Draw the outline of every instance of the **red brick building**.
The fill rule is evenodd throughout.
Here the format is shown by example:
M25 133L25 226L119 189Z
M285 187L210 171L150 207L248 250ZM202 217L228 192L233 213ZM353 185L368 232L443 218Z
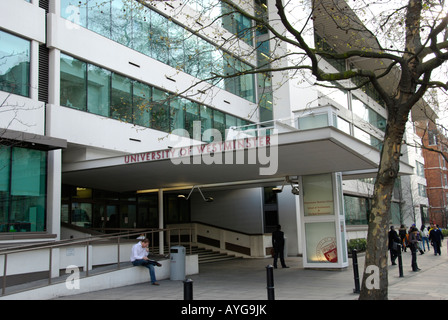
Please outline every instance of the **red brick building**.
M422 138L422 150L425 161L424 168L424 172L427 182L427 186L426 191L429 202L428 216L424 218L426 223L433 222L443 228L447 227L448 205L448 164L446 159L448 159L448 139L437 127L432 121L427 120L417 122L415 126L417 135Z

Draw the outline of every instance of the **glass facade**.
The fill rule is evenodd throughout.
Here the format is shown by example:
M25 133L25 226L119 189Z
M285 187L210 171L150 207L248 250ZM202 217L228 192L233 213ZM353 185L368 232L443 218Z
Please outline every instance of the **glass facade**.
M117 232L116 228L158 228L159 223L158 212L158 197L157 193L145 193L139 194L132 192L120 193L96 189L92 189L66 185L62 185L62 210L61 221L67 223L82 227L96 229L103 232ZM189 202L182 199L178 198L177 194L165 194L164 199L165 223L181 223L190 221L190 213Z
M345 194L344 197L345 219L347 225L368 225L369 205L369 201L367 198L350 196Z
M6 146L2 145L0 148L0 232L40 232L45 230L46 187L46 152L38 150Z
M126 46L200 79L205 80L230 92L255 103L255 76L248 74L230 78L223 82L219 77L212 81L213 74L227 75L248 70L252 67L229 54L217 48L212 44L175 23L162 15L135 1L127 0L89 0L85 1L61 0L61 13L62 17ZM237 23L238 28L235 32L245 38L247 37L247 27L251 24L241 18L241 23Z
M0 31L0 90L19 95L29 97L30 77L30 41L18 37L2 31Z
M60 81L61 85L60 96L60 105L84 111L130 123L166 132L172 132L177 129L185 129L193 138L193 121L201 121L201 134L212 128L217 129L221 132L223 141L225 137L225 129L235 126L248 126L250 122L186 99L177 97L167 92L112 72L94 65L89 64L61 53L61 68ZM196 137L199 141L202 137Z

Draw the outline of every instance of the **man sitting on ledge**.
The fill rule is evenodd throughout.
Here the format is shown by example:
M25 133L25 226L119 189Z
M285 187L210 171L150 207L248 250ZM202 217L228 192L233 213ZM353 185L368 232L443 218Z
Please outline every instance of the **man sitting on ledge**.
M148 250L149 245L149 239L145 238L133 246L131 256L131 261L134 266L143 266L149 269L149 272L152 285L160 285L156 282L156 278L154 269L154 265L159 267L162 265L156 261L148 259L149 249Z

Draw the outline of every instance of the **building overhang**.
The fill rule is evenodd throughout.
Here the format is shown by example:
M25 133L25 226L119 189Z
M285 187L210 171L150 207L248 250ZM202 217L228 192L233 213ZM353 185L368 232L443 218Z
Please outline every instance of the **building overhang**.
M67 142L65 139L61 139L43 135L18 131L7 129L0 129L0 140L3 145L22 147L41 150L48 151L67 148Z
M196 145L185 148L175 148L79 162L63 164L62 183L71 185L119 192L154 189L182 189L194 186L210 187L227 186L249 186L278 185L288 176L295 176L336 172L343 172L345 178L373 177L376 173L380 156L378 150L333 127L287 132L257 140L250 138L244 140L241 149L235 146L243 140L235 140L234 148L228 148L221 153L214 143L206 145ZM412 167L403 163L400 166L402 174L412 174ZM216 157L221 157L221 163L216 163ZM213 158L215 163L209 164ZM228 160L233 158L233 164Z

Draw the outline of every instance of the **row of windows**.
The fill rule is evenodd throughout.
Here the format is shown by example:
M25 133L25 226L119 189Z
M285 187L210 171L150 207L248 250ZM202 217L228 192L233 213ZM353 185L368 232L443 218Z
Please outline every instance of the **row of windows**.
M193 138L193 121L201 121L202 134L205 130L214 128L220 131L224 140L225 130L233 126L246 126L251 124L247 121L183 98L176 97L167 92L158 89L74 58L61 53L61 71L60 80L61 84L60 101L61 105L130 123L166 132L171 132L176 129L186 129Z
M27 97L29 96L30 78L30 50L31 46L30 41L28 41L0 30L0 90L3 91Z
M217 48L213 45L158 13L140 4L136 1L124 0L109 0L105 1L91 0L80 1L76 0L61 0L61 16L75 23L155 59L202 80L206 80L219 87L255 103L255 78L253 74L248 74L229 78L224 80L220 79L211 80L214 74L221 75L229 75L250 70L252 67Z
M43 151L0 145L0 232L35 232L44 231L45 227L46 187L46 152Z

